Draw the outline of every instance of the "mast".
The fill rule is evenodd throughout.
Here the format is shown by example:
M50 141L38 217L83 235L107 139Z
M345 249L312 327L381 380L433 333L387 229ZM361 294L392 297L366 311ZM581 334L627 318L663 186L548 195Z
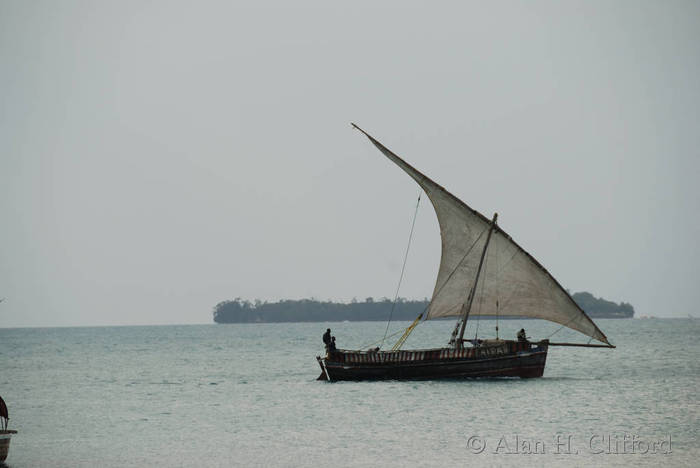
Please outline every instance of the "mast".
M493 217L483 251L482 252L476 275L476 277L468 298L468 302L463 305L463 315L461 319L461 327L458 339L455 341L454 346L460 349L463 345L463 338L468 318L476 292L479 278L490 240L497 220L498 214L495 212Z

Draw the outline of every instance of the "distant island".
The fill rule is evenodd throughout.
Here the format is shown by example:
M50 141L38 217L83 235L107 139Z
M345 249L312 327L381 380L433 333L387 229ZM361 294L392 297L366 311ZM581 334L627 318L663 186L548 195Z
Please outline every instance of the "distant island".
M362 301L354 300L348 303L320 301L314 299L284 300L277 302L263 302L259 300L252 302L238 298L221 302L214 307L213 318L215 323L255 323L357 321L384 321L388 319L392 306L392 301L387 298L375 299L369 297ZM577 304L592 318L631 318L635 314L632 304L623 302L619 304L601 298L597 298L588 292L579 292L572 295ZM410 300L399 298L394 309L392 320L414 320L428 306L428 300ZM481 320L495 318L490 316L482 316ZM515 318L502 315L502 319Z

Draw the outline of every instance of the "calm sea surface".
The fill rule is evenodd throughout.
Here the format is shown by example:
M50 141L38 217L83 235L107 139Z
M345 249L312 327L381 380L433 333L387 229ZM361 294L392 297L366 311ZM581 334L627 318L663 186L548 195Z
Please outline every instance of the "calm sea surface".
M321 352L321 334L330 326L340 347L352 348L369 343L383 334L386 323L376 322L27 329L0 329L0 392L10 408L10 427L20 431L11 441L8 467L61 466L459 466L471 465L564 466L698 466L700 458L700 320L682 319L600 320L596 321L618 349L551 348L543 379L330 383L316 381L320 371L314 357ZM453 323L446 321L422 324L404 348L441 346L447 339ZM532 337L545 338L559 327L536 321L500 321L501 335L512 337L522 325ZM553 336L552 341L585 341L583 336L564 329ZM494 335L495 321L480 321L480 336ZM392 324L393 331L408 323Z

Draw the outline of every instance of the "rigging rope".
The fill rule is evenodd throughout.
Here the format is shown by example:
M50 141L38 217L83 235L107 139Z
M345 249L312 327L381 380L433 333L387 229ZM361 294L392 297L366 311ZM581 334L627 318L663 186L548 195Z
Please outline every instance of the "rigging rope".
M397 341L392 348L392 351L396 351L400 349L415 328L419 323L424 313L421 313L412 323L405 331L403 335Z
M404 274L408 255L411 244L413 234L418 211L419 206L422 194L419 194L415 209L414 215L412 223L407 246L400 275L390 313L389 320L388 320L384 335L381 341L380 348L382 347L387 336L388 331L392 318L398 298L400 288Z
M381 341L382 340L374 342L359 347L360 350L367 348L368 349L380 343ZM396 332L391 334L387 336L387 338L391 338L399 334L400 333L404 333L408 328L408 327L405 329L396 331Z
M572 319L563 324L556 330L544 339L548 339L550 338L555 334L562 330L564 327L568 327L568 324L575 320L578 317L573 317Z

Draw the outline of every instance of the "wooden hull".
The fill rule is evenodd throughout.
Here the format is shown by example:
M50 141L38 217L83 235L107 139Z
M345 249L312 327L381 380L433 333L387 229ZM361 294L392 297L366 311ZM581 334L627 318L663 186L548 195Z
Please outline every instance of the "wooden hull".
M0 430L0 462L4 462L7 458L9 450L11 435L17 432L13 430Z
M533 378L543 376L548 348L546 341L538 345L511 341L502 341L497 343L479 347L456 350L449 348L388 352L366 352L341 350L330 352L324 357L317 357L322 372L319 380L337 381L342 380L369 380L454 379L508 377Z

